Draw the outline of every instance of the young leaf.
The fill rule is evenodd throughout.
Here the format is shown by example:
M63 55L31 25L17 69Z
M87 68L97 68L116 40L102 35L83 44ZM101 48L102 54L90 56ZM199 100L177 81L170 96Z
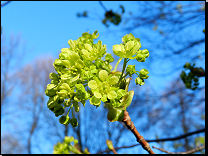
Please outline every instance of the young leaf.
M119 99L125 95L126 94L125 90L121 89L120 88L117 92L117 98Z
M97 88L97 82L94 80L92 80L88 82L88 84L89 88L93 89L93 90Z
M128 65L126 69L126 71L129 75L131 78L133 74L136 73L135 69L135 65Z
M99 99L94 96L90 99L90 104L97 106L99 106L101 103L101 99Z
M146 79L150 76L146 75L149 74L149 73L147 69L141 69L139 73L139 77L142 79Z
M70 121L70 119L68 115L64 116L61 116L59 119L59 121L61 124L68 125Z
M133 48L134 44L134 41L128 41L125 45L125 49L129 51Z
M114 91L110 91L107 95L108 99L113 99L117 98L117 93Z
M108 76L108 72L105 70L101 70L99 73L99 78L101 81L105 81L106 80Z
M136 85L138 85L139 83L140 86L145 84L144 80L139 77L138 76L135 80Z
M107 115L107 119L111 122L118 121L122 121L124 117L124 110L121 108L115 108L109 107L109 110Z
M98 92L96 91L95 90L94 95L95 97L99 99L103 96Z
M119 79L117 76L112 76L111 78L110 76L109 83L110 85L114 85L114 84L118 83Z

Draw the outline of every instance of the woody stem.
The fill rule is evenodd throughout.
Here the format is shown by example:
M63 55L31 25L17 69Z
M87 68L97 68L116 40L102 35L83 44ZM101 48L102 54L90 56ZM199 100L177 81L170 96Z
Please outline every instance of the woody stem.
M150 154L155 154L152 150L148 142L147 143L143 136L141 136L134 125L134 123L132 122L128 112L126 111L124 111L124 119L122 121L135 136L137 138L137 142L139 142L146 151Z

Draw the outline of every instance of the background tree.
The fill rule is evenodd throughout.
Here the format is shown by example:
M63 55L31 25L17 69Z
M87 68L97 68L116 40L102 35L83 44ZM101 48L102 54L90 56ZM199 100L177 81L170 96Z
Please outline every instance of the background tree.
M10 133L5 133L2 135L1 142L1 153L9 153L13 154L20 153L25 153L25 148L23 144L19 141L22 138L17 138Z
M151 55L148 59L150 59L148 65L146 64L149 68L151 73L159 77L172 76L182 69L183 65L187 62L196 62L203 66L201 58L204 57L205 52L201 51L198 51L199 47L204 47L205 40L203 30L204 32L205 10L205 2L189 2L185 3L175 2L132 2L138 5L138 12L136 13L129 12L128 16L125 14L121 16L120 24L125 25L116 29L107 31L115 34L121 31L128 33L130 32L134 32L141 35L149 44ZM171 112L167 110L163 111L163 106L159 106L160 100L165 97L156 91L151 86L150 91L155 91L153 95L148 95L149 98L140 99L136 98L137 108L132 105L128 109L134 108L131 113L129 109L130 114L134 114L136 108L138 113L138 117L145 117L148 113L148 122L145 124L141 124L139 127L146 130L151 129L158 123L166 123L162 120ZM181 96L181 102L179 102L181 107L180 116L184 119L180 119L183 124L184 133L188 133L188 129L192 129L189 124L184 124L191 120L186 117L188 113L188 108L184 108L184 103ZM202 87L191 94L192 96L200 94L203 96L203 92L199 93ZM105 2L99 2L107 14L108 10L105 7ZM149 37L145 31L149 31L156 37ZM186 140L185 150L189 150L188 141ZM160 68L161 73L155 73L155 68ZM90 13L85 16L78 16L81 17L85 17L90 19ZM110 20L109 20L110 25L117 25ZM175 111L176 107L172 105L171 110ZM183 94L188 94L185 88L183 90ZM202 102L203 108L204 98L198 100ZM168 134L168 132L164 130L163 134ZM175 126L171 122L169 126ZM168 64L168 68L163 65ZM147 101L151 101L149 106ZM203 121L199 115L199 120ZM176 105L174 101L171 104ZM192 137L192 143L195 141ZM178 89L178 93L182 94L179 90ZM136 93L142 94L140 91ZM169 119L165 121L172 121ZM187 98L187 95L183 96ZM166 129L174 128L170 127Z
M172 75L186 63L183 59L185 57L188 62L196 61L200 57L204 57L205 51L198 51L199 47L204 47L205 40L203 31L205 22L205 2L187 2L181 3L176 1L172 2L154 1L156 2L144 2L129 2L138 5L138 12L134 13L130 12L127 14L121 16L121 21L120 23L124 25L113 30L107 30L108 33L112 33L115 35L119 32L123 32L127 33L131 32L135 34L139 34L150 48L151 54L153 54L149 56L149 62L148 66L150 69L154 68L162 68L161 73L156 73L152 70L151 71L154 75L165 76ZM88 12L87 16L80 16L90 19L90 14ZM171 62L167 69L162 66L170 63L167 62ZM147 31L151 32L154 37L148 35ZM100 2L101 6L105 6L105 2ZM158 63L161 66L154 66ZM104 11L109 11L105 7ZM115 23L111 22L111 26ZM125 5L123 8L125 9Z
M16 75L20 84L18 88L20 89L19 95L18 108L23 111L20 113L25 115L21 117L27 116L27 117L32 119L27 123L22 123L28 125L23 128L28 130L29 134L27 138L28 153L31 154L31 143L32 145L31 139L40 128L44 126L44 124L41 120L41 115L42 115L44 111L48 111L44 108L45 102L45 97L44 93L45 91L44 89L46 85L50 82L48 75L50 71L53 71L53 67L51 65L53 61L53 58L49 56L46 56L47 59L43 58L37 58L33 64L28 64L20 71L16 73Z
M8 103L9 98L7 97L11 96L12 93L14 89L15 81L13 78L15 75L15 70L17 70L16 66L18 65L21 66L21 65L17 60L21 57L19 56L24 54L23 53L23 51L20 51L21 54L19 55L15 52L20 48L21 40L20 35L16 36L12 35L10 36L9 41L7 41L5 35L1 36L1 109L1 117L2 117L7 114L9 114L8 110L4 110L6 106L9 102Z
M204 47L204 33L203 33L205 17L204 2L163 2L128 2L138 4L138 12L132 12L128 14L124 6L116 6L112 8L106 8L106 14L97 22L104 22L109 26L106 34L111 32L114 36L119 34L117 33L123 31L122 35L130 32L141 38L150 52L150 56L145 65L153 76L158 76L158 80L161 79L165 81L167 88L156 88L151 84L147 82L148 87L143 88L130 86L137 93L128 111L138 131L148 140L154 140L169 137L173 137L184 134L203 128L204 124L204 110L204 85L193 91L186 90L183 83L179 80L171 82L162 78L170 76L172 78L178 79L185 63L188 62L196 62L197 67L204 66L204 51L198 50ZM80 141L77 146L82 152L86 146L91 153L112 153L112 151L107 150L106 139L112 140L114 146L118 153L125 153L129 148L131 153L146 153L136 141L131 132L129 131L119 122L109 123L106 118L108 112L102 106L96 109L87 102L85 108L81 107L79 117L80 126L76 128L60 125L57 118L46 108L47 99L44 95L44 91L49 80L48 74L53 71L53 58L46 59L46 55L36 61L19 69L18 76L19 81L12 82L17 72L4 67L10 66L4 64L17 54L22 57L23 55L14 52L5 58L4 54L9 55L10 48L15 47L10 44L8 49L4 49L2 41L1 48L1 67L2 77L1 93L4 94L2 102L2 116L7 110L5 105L10 106L13 110L21 110L21 114L17 111L7 123L13 126L15 136L22 136L19 134L26 134L20 140L19 145L13 148L14 153L33 153L30 148L37 147L41 151L44 147L41 141L45 139L44 144L55 145L58 141L62 142L65 136L73 136ZM186 151L200 145L200 136L203 140L204 133L199 132L184 139L173 142L169 141L159 144L150 143L170 151L177 152ZM13 99L9 98L7 99L5 95L13 90L19 96ZM118 22L118 28L111 30L112 24ZM6 75L6 70L13 72ZM21 122L27 117L29 121ZM149 31L153 36L146 35ZM9 146L10 142L1 147ZM89 11L85 16L90 17ZM19 63L22 58L15 60ZM200 82L203 82L204 78L200 78ZM105 7L106 2L102 2L103 6ZM40 144L34 143L37 139ZM16 63L13 67L19 67ZM14 90L17 85L19 89ZM160 73L155 73L159 69ZM157 153L157 149L153 150ZM156 137L152 138L153 134ZM24 150L21 149L23 145ZM8 135L4 135L8 138Z
M1 121L3 120L12 125L13 125L14 129L19 126L16 122L15 124L14 118L18 118L18 114L17 116L16 111L15 105L17 104L17 98L13 97L16 92L17 88L17 79L15 79L16 75L16 73L18 70L18 66L20 67L24 65L22 63L18 61L21 57L22 62L24 59L24 51L25 45L20 35L17 35L11 34L9 38L8 38L3 34L1 34ZM2 153L25 153L25 149L24 144L21 137L17 135L15 137L11 129L6 132L7 133L2 133L1 138L1 142L2 144L1 149Z

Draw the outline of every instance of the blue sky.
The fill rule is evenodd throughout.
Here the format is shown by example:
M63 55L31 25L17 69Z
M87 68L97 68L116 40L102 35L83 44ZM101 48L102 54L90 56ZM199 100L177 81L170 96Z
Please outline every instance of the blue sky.
M101 22L98 18L95 20L91 20L83 18L77 18L76 14L85 10L88 10L92 12L91 14L98 13L102 19L104 15L104 9L96 1L78 2L71 1L65 2L57 2L51 1L43 2L28 1L24 2L11 2L6 6L2 7L1 17L1 21L3 29L3 33L8 35L11 33L17 34L21 34L22 39L24 39L28 48L33 48L33 50L26 60L32 59L38 55L43 54L51 54L56 56L60 49L64 47L68 47L68 43L67 43L69 39L75 40L83 34L81 33L89 31L91 33L98 29L100 35L99 39L103 41L104 45L106 43L109 51L114 43L115 44L117 42L112 43L113 39L112 37L107 39L104 35L106 34L107 30L105 26ZM113 1L115 2L103 2L106 8L112 8L112 6L119 6L119 4L126 4L130 5L132 3L126 2ZM128 6L132 9L134 1L131 6ZM120 39L117 43L121 43Z
M98 1L53 1L14 1L1 8L1 17L2 35L6 36L8 40L10 34L19 35L20 33L21 37L22 43L25 43L27 51L26 52L26 56L23 62L25 64L29 63L37 57L41 55L51 55L58 58L58 54L62 48L69 47L68 42L69 39L75 40L83 34L81 33L89 31L91 34L97 29L100 35L98 39L107 45L107 52L112 53L112 45L121 43L121 37L125 35L121 32L117 34L109 33L108 34L108 30L118 29L118 27L112 25L107 29L105 25L102 24L101 20L104 16L105 11L100 5ZM125 6L125 11L128 12L130 11L135 12L138 6L133 0L132 2L126 1L104 1L103 3L108 10L113 9L114 11L118 10L120 4ZM171 79L177 78L178 74L174 77L168 77L165 81L159 77L151 76L151 72L147 83L154 85L157 89L161 88L167 85ZM79 12L81 13L86 10L90 11L90 14L95 16L96 19L79 18L75 15ZM143 42L141 36L134 36L140 38L142 46L148 50L147 43ZM204 85L204 78L200 82ZM6 3L4 1L0 3Z
M121 43L121 38L126 34L120 33L108 33L108 30L115 30L119 28L111 24L108 29L102 24L101 19L103 19L105 11L100 5L98 1L83 1L79 2L71 1L59 1L61 2L53 1L37 1L39 2L31 1L20 1L16 2L14 1L5 6L1 10L1 25L3 29L3 35L9 36L11 34L17 35L20 34L21 36L22 42L24 42L28 51L26 53L26 58L24 61L25 64L32 61L35 58L40 55L53 55L54 57L58 57L58 54L62 48L69 47L68 42L69 39L75 40L83 34L81 33L89 31L91 34L97 29L100 35L98 39L107 45L107 52L112 53L112 45ZM126 1L104 1L103 3L108 10L112 9L116 12L119 8L119 4L125 6L125 16L129 11L133 12L137 11L137 6L135 1L130 2ZM77 18L76 14L79 12L81 13L86 10L90 11L88 12L93 16L97 19ZM145 42L141 36L135 36L140 38L142 46L144 49L148 48L151 44ZM161 78L150 76L148 81L152 80L158 82ZM160 88L164 85L157 84ZM168 63L162 66L167 67ZM168 81L172 79L167 77ZM147 30L145 33L149 33ZM150 53L151 56L151 50Z

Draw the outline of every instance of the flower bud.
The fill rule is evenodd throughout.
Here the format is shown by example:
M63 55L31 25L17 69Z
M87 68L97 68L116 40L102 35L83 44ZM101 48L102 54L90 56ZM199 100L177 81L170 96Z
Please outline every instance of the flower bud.
M115 108L109 107L109 109L107 117L110 122L118 121L122 121L124 117L124 110L121 108Z
M77 127L78 125L77 119L76 118L72 118L70 121L70 122L72 126L73 127Z

